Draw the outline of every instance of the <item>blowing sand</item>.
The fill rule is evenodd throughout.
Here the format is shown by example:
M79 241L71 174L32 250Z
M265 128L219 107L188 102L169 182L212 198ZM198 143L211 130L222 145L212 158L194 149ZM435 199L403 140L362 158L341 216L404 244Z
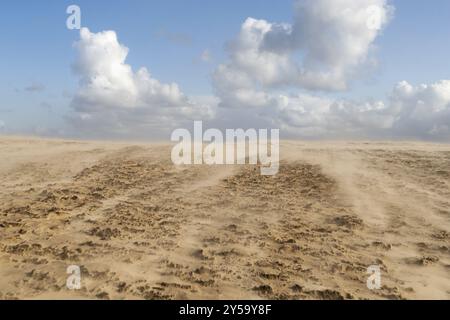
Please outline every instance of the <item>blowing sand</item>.
M255 166L195 166L175 167L170 160L170 146L159 144L129 144L14 138L0 138L0 299L356 299L450 299L450 146L424 143L313 143L287 141L282 143L280 173L274 177L263 177ZM370 291L366 286L367 268L372 265L381 266L382 288ZM81 290L68 290L66 268L71 265L80 265L82 284Z

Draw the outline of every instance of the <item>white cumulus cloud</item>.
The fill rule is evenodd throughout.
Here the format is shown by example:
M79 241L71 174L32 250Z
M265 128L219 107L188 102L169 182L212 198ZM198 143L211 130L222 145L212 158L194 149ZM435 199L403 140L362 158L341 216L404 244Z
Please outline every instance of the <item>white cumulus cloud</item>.
M427 138L450 139L450 80L444 80L431 84L423 84L415 87L404 81L399 83L395 88L391 97L391 108L396 115L396 120L393 127L397 135L409 137Z
M339 91L347 89L350 81L355 78L360 68L374 61L369 58L374 42L393 15L394 8L387 4L387 0L296 0L295 5L294 23L271 23L265 20L248 19L243 23L239 36L228 44L229 61L219 66L214 74L214 84L217 93L222 100L222 106L229 107L252 106L263 106L271 103L270 98L265 92L270 89L285 87L294 87L312 90Z
M202 103L197 103L183 93L176 83L165 84L154 78L146 68L141 68L135 72L126 62L129 49L120 43L114 30L95 33L90 32L86 27L80 30L80 40L74 44L77 51L77 59L74 65L74 71L80 78L79 87L71 103L73 112L69 119L80 129L95 131L137 135L149 128L175 126L181 121L192 119L207 119L213 115L212 107Z

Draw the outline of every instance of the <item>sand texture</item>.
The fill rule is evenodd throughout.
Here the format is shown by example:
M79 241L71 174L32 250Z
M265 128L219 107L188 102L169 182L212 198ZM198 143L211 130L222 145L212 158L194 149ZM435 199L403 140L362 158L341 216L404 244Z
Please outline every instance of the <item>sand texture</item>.
M450 299L450 145L422 143L304 142L286 141L282 143L280 173L273 177L263 177L256 166L174 166L170 161L170 145L69 141L2 137L0 143L0 299L365 299ZM76 264L81 267L82 287L79 291L66 289L66 268ZM378 264L382 271L382 288L370 291L366 285L367 267Z

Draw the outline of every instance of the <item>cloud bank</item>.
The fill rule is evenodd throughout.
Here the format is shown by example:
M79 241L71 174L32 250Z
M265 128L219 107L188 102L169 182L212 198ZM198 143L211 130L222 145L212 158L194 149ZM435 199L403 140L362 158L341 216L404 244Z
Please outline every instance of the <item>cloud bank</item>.
M280 127L291 136L306 138L401 138L442 140L449 138L450 119L448 115L450 106L449 96L450 92L449 81L445 80L432 84L415 87L404 81L395 86L387 100L355 101L348 99L323 98L318 92L348 91L350 84L377 63L373 54L375 41L393 17L394 9L386 0L299 0L295 2L293 23L276 23L249 18L244 22L238 36L227 45L229 60L218 66L213 75L213 84L221 107L240 110L254 108L256 113L264 115L267 124ZM297 94L286 93L295 90L303 93Z
M415 87L405 81L399 83L392 91L386 102L382 101L367 101L335 100L304 94L296 96L285 97L283 102L277 106L278 113L276 117L278 125L294 136L314 138L376 138L395 139L399 138L433 140L450 140L450 81L444 80L430 85L423 84Z
M118 135L150 138L149 134L164 130L162 137L168 137L167 132L177 127L191 125L193 120L210 120L209 124L221 128L279 127L284 136L303 138L343 138L448 140L450 136L450 80L442 80L431 84L413 85L405 81L399 82L385 99L362 101L332 98L333 92L350 90L351 84L377 63L373 53L376 40L393 17L394 9L386 0L296 0L294 8L294 19L292 23L276 23L249 18L242 24L240 32L227 46L228 60L216 67L211 78L215 96L186 96L176 83L162 83L153 77L145 67L135 71L125 61L130 50L118 41L116 33L112 31L92 33L86 28L81 30L80 39L75 45L78 55L73 69L80 79L78 89L71 103L72 113L69 119L76 128L88 134ZM209 50L202 54L203 60L210 61Z

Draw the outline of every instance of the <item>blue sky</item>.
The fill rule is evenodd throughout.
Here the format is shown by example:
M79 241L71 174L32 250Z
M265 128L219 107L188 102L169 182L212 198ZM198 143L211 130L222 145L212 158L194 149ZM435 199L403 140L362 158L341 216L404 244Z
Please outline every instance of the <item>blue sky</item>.
M79 78L75 76L71 67L77 57L72 44L80 38L79 31L66 29L66 7L71 4L77 4L82 9L82 25L94 33L106 30L114 30L117 34L119 42L130 49L126 62L136 70L144 66L148 68L152 76L164 83L176 82L184 93L191 96L214 95L211 77L218 64L227 62L226 43L236 37L243 22L249 17L275 22L293 22L293 0L206 1L202 0L127 0L63 1L57 0L27 1L17 0L13 1L3 1L0 13L0 36L2 57L0 61L0 120L4 122L9 132L29 132L41 128L63 128L72 98L77 91ZM413 85L424 83L430 84L445 79L450 79L450 0L421 1L398 0L388 2L395 7L395 17L376 39L378 67L367 77L353 81L349 90L322 94L345 99L368 99L385 100L397 82L406 80ZM211 60L207 62L201 60L200 56L206 49L210 52ZM289 92L305 92L304 88L290 88Z

